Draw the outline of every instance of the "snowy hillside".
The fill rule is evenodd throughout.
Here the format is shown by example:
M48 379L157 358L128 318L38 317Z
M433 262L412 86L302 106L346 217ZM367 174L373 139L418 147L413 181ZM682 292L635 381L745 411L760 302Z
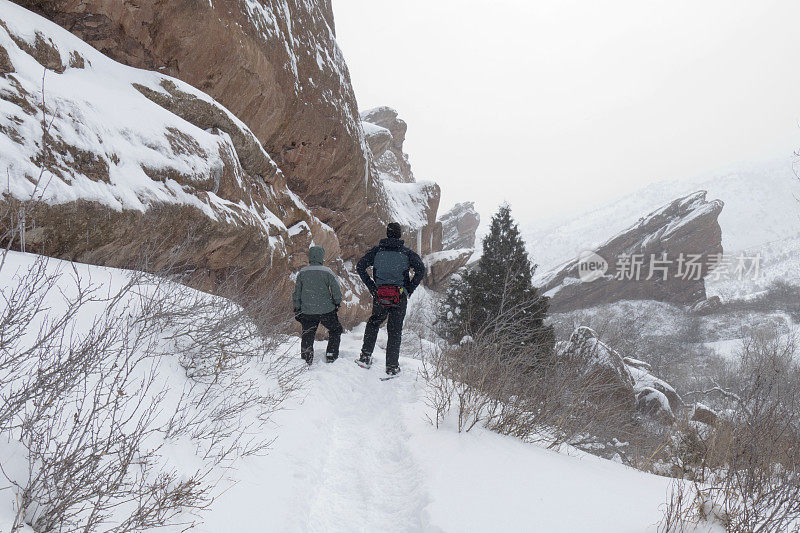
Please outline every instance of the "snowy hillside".
M294 369L303 371L300 389L286 400L265 427L245 412L239 422L254 438L276 439L267 454L239 458L215 467L211 479L220 480L213 492L217 497L206 510L197 512L203 523L195 530L210 533L278 531L545 531L654 532L670 480L650 475L596 457L561 454L478 428L464 435L447 426L437 430L427 421L423 381L416 374L421 362L403 356L401 378L387 382L380 382L382 359L368 372L351 363L359 349L363 325L344 335L342 358L332 365L320 363L305 371L293 342L286 345ZM169 465L177 479L185 479L204 465L204 441L185 436L175 439L156 431L148 445L160 444L160 465ZM159 351L152 363L158 365L157 382L170 384L160 404L166 414L175 408L190 380L175 348ZM103 295L124 284L131 272L76 264L76 271L97 285ZM37 264L37 256L12 253L0 272L0 288L6 296L17 287L18 276ZM277 385L269 376L269 358L254 361L241 371L258 395L274 397ZM25 470L25 450L9 444L4 435L0 456L6 475L21 475ZM0 529L9 530L16 508L14 490L0 491ZM58 280L58 288L70 295L74 290L71 264L49 259L45 270L65 273ZM75 321L78 336L106 311L108 303L94 302ZM378 354L385 345L386 337L380 337ZM179 293L194 294L191 290L178 287ZM126 394L137 395L133 383ZM413 341L405 349L413 351Z
M0 127L5 134L0 137L0 164L8 168L8 192L18 199L36 198L51 203L62 203L83 199L101 203L116 210L128 209L143 210L157 203L177 203L195 206L212 219L235 219L260 229L266 234L288 231L275 212L249 198L239 203L229 201L219 189L223 178L236 180L238 187L262 189L266 184L248 180L240 168L225 168L248 157L253 164L247 170L271 181L280 171L246 125L207 95L178 80L155 73L127 67L109 59L58 26L5 0L1 1L4 25L0 35L0 45L10 54L11 74L0 79ZM229 123L229 133L218 129L203 129L150 100L146 94L162 95L165 100L171 87L221 115L221 121ZM44 157L42 118L48 123L49 144L55 153L49 172L40 173ZM276 191L260 190L254 194L276 205ZM52 59L47 72L36 58L47 52ZM239 153L247 142L251 145L252 154ZM294 209L305 210L301 202L294 197Z
M723 248L726 253L755 249L765 244L800 235L800 183L794 173L791 159L782 160L765 163L738 166L728 170L687 179L664 181L650 185L586 212L577 212L529 225L522 230L532 257L540 266L537 274L542 275L564 262L574 258L583 251L594 248L634 223L641 217L660 206L677 198L699 190L707 190L709 200L720 199L726 204L719 218L723 237Z

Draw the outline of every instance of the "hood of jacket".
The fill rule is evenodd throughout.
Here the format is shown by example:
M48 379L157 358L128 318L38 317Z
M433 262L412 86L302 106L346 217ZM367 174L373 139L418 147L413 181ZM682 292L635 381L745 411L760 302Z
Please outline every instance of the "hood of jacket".
M308 254L309 256L309 263L313 265L322 265L324 260L325 251L322 246L312 246L309 250Z
M395 238L385 238L381 239L379 245L384 248L391 249L400 249L404 247L404 240Z

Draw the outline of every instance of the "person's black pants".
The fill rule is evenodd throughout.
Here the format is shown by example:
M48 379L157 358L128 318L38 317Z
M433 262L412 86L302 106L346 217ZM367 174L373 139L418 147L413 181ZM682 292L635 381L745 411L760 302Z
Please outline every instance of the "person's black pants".
M329 312L331 313L316 315L300 315L300 322L302 326L301 349L302 354L305 355L309 353L313 354L313 345L318 326L320 323L329 331L329 338L326 353L331 355L338 356L341 337L343 330L336 311Z
M388 334L388 339L386 353L386 366L398 366L403 324L407 308L407 298L403 294L399 307L384 307L376 301L373 302L373 309L372 314L367 323L365 331L362 353L372 354L376 343L378 332L384 321L388 320L387 328Z

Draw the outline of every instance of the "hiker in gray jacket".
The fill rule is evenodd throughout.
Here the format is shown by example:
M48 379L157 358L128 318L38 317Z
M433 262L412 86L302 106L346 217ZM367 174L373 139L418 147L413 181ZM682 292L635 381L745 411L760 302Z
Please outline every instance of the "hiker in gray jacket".
M325 252L321 246L312 246L309 250L309 265L301 269L297 276L293 298L295 318L302 324L301 351L301 356L310 366L313 361L313 345L317 329L320 323L329 330L329 338L326 354L326 362L331 363L338 359L340 340L343 329L339 321L337 313L342 301L342 296L337 277L330 268L322 265Z

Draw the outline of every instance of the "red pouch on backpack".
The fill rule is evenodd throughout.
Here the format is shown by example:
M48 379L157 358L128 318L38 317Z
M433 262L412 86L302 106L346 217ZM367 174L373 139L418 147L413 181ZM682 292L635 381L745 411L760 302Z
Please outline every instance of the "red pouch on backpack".
M378 287L377 296L378 301L382 306L389 307L399 307L401 300L402 288L395 286L386 285Z

